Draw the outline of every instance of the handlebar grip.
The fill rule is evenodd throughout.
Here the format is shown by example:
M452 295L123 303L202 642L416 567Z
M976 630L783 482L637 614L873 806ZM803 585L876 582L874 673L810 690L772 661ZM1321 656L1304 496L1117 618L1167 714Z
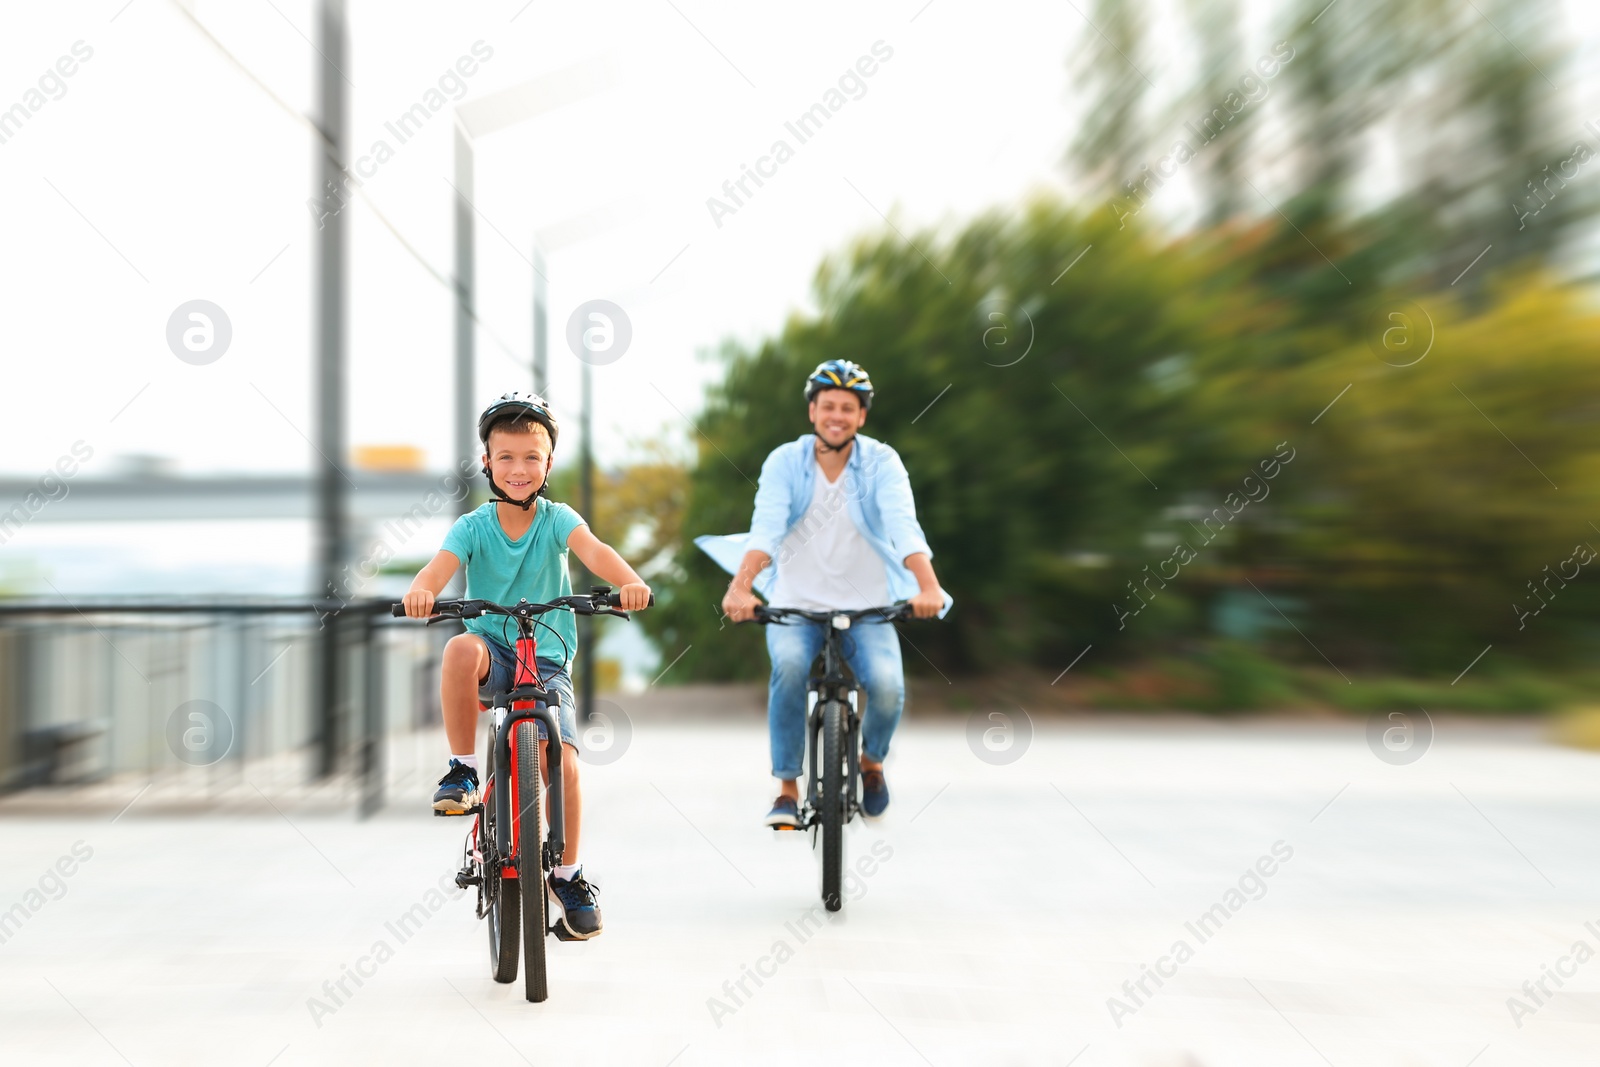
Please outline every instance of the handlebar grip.
M447 599L445 600L436 600L429 615L421 617L430 622L445 618L456 619L474 617L482 613L478 611L470 611L471 607L478 602ZM398 618L408 617L404 603L391 603L391 616Z
M620 592L614 592L604 596L603 601L607 607L620 608L621 604ZM648 606L654 606L656 601L653 593L649 595Z

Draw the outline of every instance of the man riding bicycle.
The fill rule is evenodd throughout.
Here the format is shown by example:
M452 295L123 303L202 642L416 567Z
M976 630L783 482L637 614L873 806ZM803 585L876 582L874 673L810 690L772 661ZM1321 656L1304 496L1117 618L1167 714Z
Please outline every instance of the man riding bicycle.
M860 434L875 394L867 371L851 361L829 359L808 376L804 391L814 432L773 449L762 466L749 534L697 538L695 543L733 575L721 608L735 622L752 620L762 592L772 606L818 611L862 609L907 599L918 619L944 615L952 601L940 586L931 563L932 552L917 521L910 481L899 456L891 446ZM780 780L780 793L765 821L773 829L800 828L799 795L808 673L823 641L822 624L793 620L766 628L771 666L768 713L773 775ZM882 765L904 705L904 677L898 635L889 623L863 621L850 629L845 661L867 695L862 741L862 810L869 816L881 815L890 800Z

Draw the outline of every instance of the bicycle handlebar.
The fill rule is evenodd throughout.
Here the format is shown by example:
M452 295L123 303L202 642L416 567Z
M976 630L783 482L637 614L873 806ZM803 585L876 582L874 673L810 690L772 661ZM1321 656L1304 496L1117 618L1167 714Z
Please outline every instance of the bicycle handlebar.
M579 615L607 615L630 619L630 613L614 610L620 606L620 593L613 592L607 587L596 587L592 593L566 596L544 604L533 604L523 600L512 608L481 599L452 599L435 601L429 621L443 618L464 619L490 614L530 619L553 610L570 610ZM407 617L404 602L391 603L391 615L397 618ZM648 606L655 605L655 596L650 594Z
M844 616L854 621L865 619L879 619L890 622L904 620L914 616L910 602L903 601L888 607L878 607L846 610L812 611L794 608L770 607L762 603L755 606L753 621L760 623L780 622L786 618L801 618L811 621L826 624L838 616Z

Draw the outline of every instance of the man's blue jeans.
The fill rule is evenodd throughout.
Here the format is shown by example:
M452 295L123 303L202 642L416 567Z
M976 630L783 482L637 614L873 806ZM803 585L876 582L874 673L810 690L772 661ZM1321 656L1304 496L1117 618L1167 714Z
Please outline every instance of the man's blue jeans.
M800 778L805 747L806 684L812 662L821 650L824 638L824 624L794 619L765 626L772 671L769 686L769 727L773 776L787 781ZM840 635L843 654L858 684L866 690L867 700L862 732L864 756L878 763L884 759L904 706L904 677L898 635L892 623L859 621Z

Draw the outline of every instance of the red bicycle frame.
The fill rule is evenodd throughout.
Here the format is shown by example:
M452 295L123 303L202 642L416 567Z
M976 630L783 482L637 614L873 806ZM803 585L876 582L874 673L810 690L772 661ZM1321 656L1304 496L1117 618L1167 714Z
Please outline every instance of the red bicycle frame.
M521 634L516 643L515 674L510 692L496 695L509 698L506 714L493 724L490 759L493 767L497 760L508 786L504 799L493 797L494 786L501 776L490 773L482 804L496 804L496 851L501 861L501 877L517 879L521 860L518 850L523 809L516 748L519 733L513 726L524 720L542 722L547 739L560 737L558 718L535 670L537 645L531 634ZM550 814L548 834L543 837L550 862L557 862L564 851L564 797L562 789L562 752L559 744L550 747L549 774ZM533 874L537 879L541 857L533 857ZM474 825L475 845L482 850L476 836L482 819ZM480 709L495 710L480 700ZM531 817L539 818L541 813L532 810Z

